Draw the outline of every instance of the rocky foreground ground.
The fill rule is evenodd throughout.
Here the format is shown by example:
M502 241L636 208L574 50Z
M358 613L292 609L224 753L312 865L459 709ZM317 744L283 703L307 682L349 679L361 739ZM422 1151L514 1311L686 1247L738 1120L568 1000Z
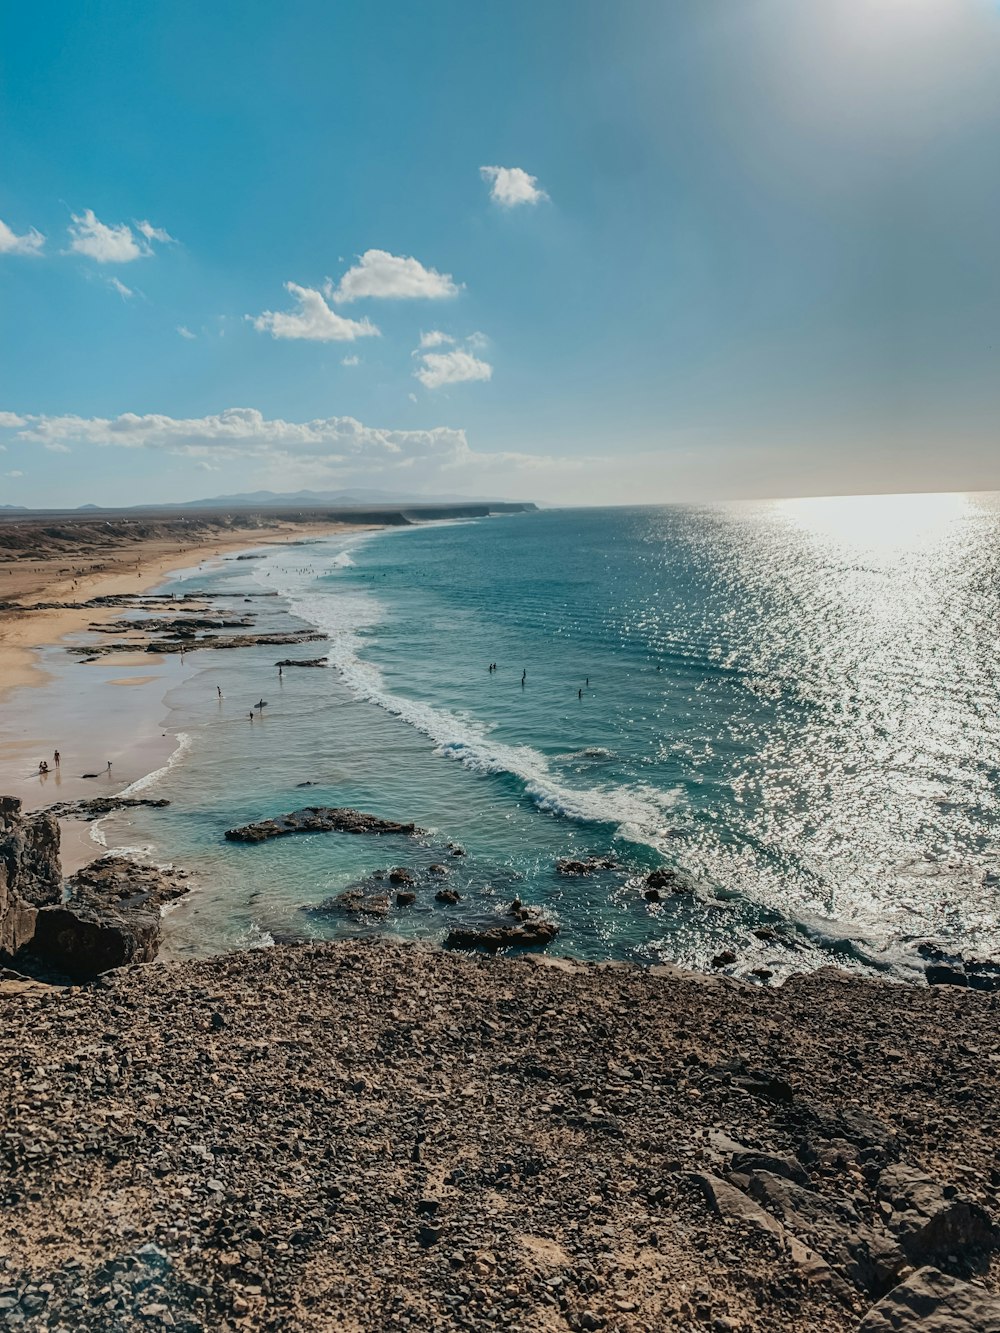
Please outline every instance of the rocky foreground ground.
M996 1232L1000 1127L999 995L954 987L900 988L819 972L771 990L668 972L450 954L382 941L280 947L193 963L125 967L84 988L58 989L10 976L0 989L0 1325L44 1329L393 1329L656 1330L986 1333L1000 1329Z

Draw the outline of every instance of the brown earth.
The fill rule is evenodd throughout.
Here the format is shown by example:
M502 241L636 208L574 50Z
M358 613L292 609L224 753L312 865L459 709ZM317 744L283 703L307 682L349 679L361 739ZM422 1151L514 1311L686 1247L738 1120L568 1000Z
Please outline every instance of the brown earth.
M82 989L51 990L18 979L0 987L0 1220L0 1323L36 1329L337 1329L708 1330L712 1333L854 1332L886 1293L894 1293L864 1328L993 1329L1000 1267L992 1254L997 1213L1000 1064L995 1037L1000 996L956 987L902 988L819 971L771 991L677 972L450 954L384 940L281 947L184 964L131 966ZM893 1322L927 1299L940 1302L932 1322Z

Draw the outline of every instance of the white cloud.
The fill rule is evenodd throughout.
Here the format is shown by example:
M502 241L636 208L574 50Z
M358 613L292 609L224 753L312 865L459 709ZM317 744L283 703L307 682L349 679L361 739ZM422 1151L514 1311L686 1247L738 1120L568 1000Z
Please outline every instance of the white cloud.
M417 485L443 472L469 472L471 481L485 473L534 467L532 457L518 454L481 454L471 450L463 430L441 427L424 430L372 428L351 417L335 417L299 422L265 418L257 409L233 408L206 417L181 419L159 414L127 414L114 418L4 414L3 421L22 423L12 428L16 441L64 451L68 446L143 449L210 463L235 460L269 470L285 489L300 478L353 479L405 472Z
M70 238L69 252L82 254L100 263L128 263L152 253L148 245L140 245L127 224L107 225L101 222L89 208L80 215L72 215L72 223L68 230Z
M460 289L451 276L426 267L413 257L395 256L383 250L370 249L361 256L358 262L346 272L336 286L329 280L324 289L329 297L341 304L368 297L387 299L441 299L455 296Z
M16 429L28 425L28 419L11 412L0 411L0 429Z
M424 349L431 348L446 344L452 344L456 341L452 336L439 330L431 330L420 334L419 348Z
M479 331L475 331L466 338L466 345L473 350L483 350L489 346L490 340L485 334Z
M341 364L346 367L357 367L360 363L361 359L358 355L354 354L352 355L347 355L342 358Z
M116 277L109 278L109 285L124 299L129 299L135 295L135 292L124 284Z
M493 201L507 208L525 204L535 204L549 197L538 184L537 178L517 167L482 166L479 171L483 179L491 182L490 196Z
M3 475L9 478L20 478L24 476L23 471L19 470L11 470Z
M182 338L189 340L195 340L198 336L183 324L175 329Z
M291 313L265 311L260 316L251 317L254 328L261 332L270 332L274 338L326 341L350 341L363 336L378 336L381 331L367 319L355 321L341 316L331 309L319 291L288 282L284 287L296 300L299 308Z
M166 230L154 226L147 220L143 220L135 224L138 231L145 237L147 241L154 241L165 244L176 243L176 238L172 237Z
M472 381L487 381L491 379L493 368L490 364L475 357L466 351L456 350L444 353L425 352L421 357L422 365L414 374L427 389L435 389L447 384L453 384Z
M0 219L0 254L38 255L41 251L45 241L45 236L32 227L24 234L18 235L4 222Z

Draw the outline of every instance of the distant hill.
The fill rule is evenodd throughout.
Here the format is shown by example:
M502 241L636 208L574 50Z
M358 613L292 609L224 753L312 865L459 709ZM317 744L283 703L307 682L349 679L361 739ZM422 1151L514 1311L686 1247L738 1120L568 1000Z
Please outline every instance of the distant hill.
M267 490L213 497L181 503L177 508L209 508L213 509L239 507L304 505L311 506L337 505L342 506L377 505L400 506L404 505L475 504L491 503L490 499L452 494L424 494L360 488L352 490L332 491L303 490L287 493L278 493Z

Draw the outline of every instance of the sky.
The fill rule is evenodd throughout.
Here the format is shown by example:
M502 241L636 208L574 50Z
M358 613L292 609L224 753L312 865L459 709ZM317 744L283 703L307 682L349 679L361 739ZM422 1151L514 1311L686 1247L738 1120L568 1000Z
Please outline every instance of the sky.
M142 0L39 0L0 11L0 506L152 503L255 490L371 488L585 504L1000 488L1000 2L993 0L403 0Z

